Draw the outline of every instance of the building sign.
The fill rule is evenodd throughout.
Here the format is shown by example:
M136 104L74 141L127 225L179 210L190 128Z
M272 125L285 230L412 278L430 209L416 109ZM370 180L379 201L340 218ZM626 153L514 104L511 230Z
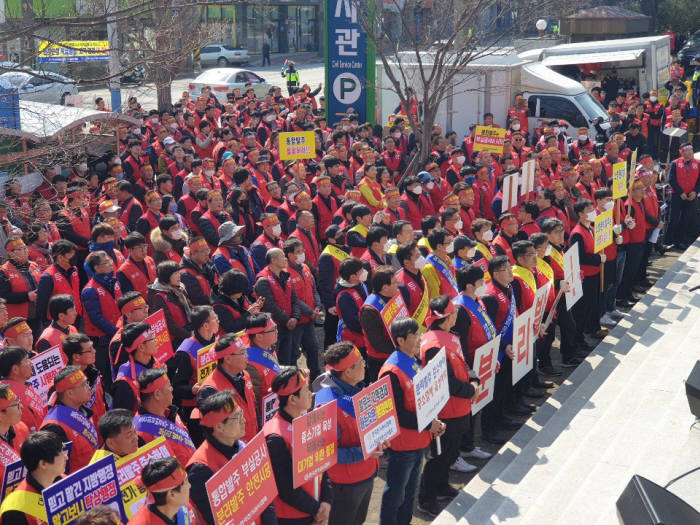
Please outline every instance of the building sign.
M45 41L41 41L38 46L38 63L45 63L89 62L109 61L109 45L108 41L67 41L56 44Z
M368 121L374 123L374 108L375 52L360 22L357 4L371 21L373 12L367 13L364 0L329 0L324 11L325 21L326 65L326 102L328 123L332 125L338 122L342 116L352 113L357 114L360 122Z

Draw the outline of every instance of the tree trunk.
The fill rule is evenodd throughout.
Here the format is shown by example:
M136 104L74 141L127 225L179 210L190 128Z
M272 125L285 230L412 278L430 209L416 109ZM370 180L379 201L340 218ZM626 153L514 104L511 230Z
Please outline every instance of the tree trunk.
M34 66L35 62L35 57L37 50L35 47L34 39L31 32L21 37L20 42L21 46L20 57L20 63L23 65ZM30 27L34 24L35 16L34 8L32 0L22 0L22 25L23 29Z

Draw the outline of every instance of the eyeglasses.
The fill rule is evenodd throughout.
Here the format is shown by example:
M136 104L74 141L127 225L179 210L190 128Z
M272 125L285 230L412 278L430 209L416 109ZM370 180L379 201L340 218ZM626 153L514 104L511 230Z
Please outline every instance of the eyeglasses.
M79 355L87 354L91 353L96 352L96 350L93 345L90 348L84 351L80 352L79 351Z
M270 329L271 330L266 330L261 333L274 333L278 332L278 328L276 326Z
M246 355L248 351L244 350L240 352L231 353L230 355L235 356L239 356Z

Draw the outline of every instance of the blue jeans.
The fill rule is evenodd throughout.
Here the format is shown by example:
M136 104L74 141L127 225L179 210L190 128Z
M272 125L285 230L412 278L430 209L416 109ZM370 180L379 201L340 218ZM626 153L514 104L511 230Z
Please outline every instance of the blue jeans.
M426 448L412 451L396 451L388 448L388 460L386 472L386 482L382 497L380 513L380 525L410 525L412 516L415 495L423 465L423 460Z

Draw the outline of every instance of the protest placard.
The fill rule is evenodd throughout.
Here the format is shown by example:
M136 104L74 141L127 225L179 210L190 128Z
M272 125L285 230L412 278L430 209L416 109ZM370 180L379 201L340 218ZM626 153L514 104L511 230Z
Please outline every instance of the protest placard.
M630 159L630 177L633 177L636 169L637 163L638 153L638 149L635 149L632 153Z
M37 395L40 396L46 406L48 403L48 392L53 383L54 376L66 365L63 355L58 345L31 358L32 368L32 375L29 380L30 383Z
M608 246L612 244L613 240L613 228L614 222L612 209L598 215L594 222L594 252L599 253Z
M477 126L476 128L474 140L474 151L481 151L494 153L499 155L503 153L504 143L506 135L506 130L503 128L499 128L483 126Z
M493 398L493 393L495 385L495 378L500 342L500 334L498 336L480 347L475 351L474 358L474 369L479 376L480 384L480 392L478 398L472 402L471 413L475 414L490 402Z
M400 293L395 295L392 299L387 302L385 306L381 310L382 319L390 334L390 329L391 323L396 319L404 317L409 317L409 313L402 296Z
M293 475L293 487L296 488L315 478L337 463L337 403L335 400L321 406L293 420L292 425L292 453Z
M419 431L425 430L438 415L440 411L449 400L446 350L444 346L413 378L417 422Z
M3 471L2 484L2 488L0 492L0 501L3 501L21 482L27 476L27 470L19 458L19 455L17 460L2 467Z
M627 165L625 161L624 161L613 164L612 189L613 199L618 199L626 196L628 192L627 189Z
M110 455L95 462L60 480L42 491L42 495L46 510L49 523L53 525L67 525L74 522L79 516L91 508L100 505L106 505L118 511L123 523L127 521L120 491L114 456Z
M528 372L532 369L534 358L534 339L532 329L535 311L532 307L525 312L516 316L513 325L513 340L512 345L514 356L512 363L512 384L514 385Z
M272 419L277 412L279 408L279 399L276 393L271 392L263 397L263 401L262 405L263 409L263 424Z
M583 293L578 251L578 243L576 243L565 252L563 257L564 261L564 266L565 280L569 285L569 289L565 294L567 309L568 310L582 297Z
M315 141L315 133L312 131L306 131L302 132L287 132L279 134L279 148L280 160L311 159L316 156Z
M536 162L533 158L523 163L521 170L522 170L520 188L520 196L523 196L535 190L535 182Z
M197 355L197 382L202 383L213 371L217 365L217 361L215 347L215 342L198 350Z
M206 488L210 503L213 517L216 525L251 524L273 501L278 493L266 442L261 431L240 451L206 482Z
M385 376L361 391L352 398L354 411L364 458L369 457L378 447L382 443L399 434L399 428L397 415L393 397L391 383L389 377Z
M502 204L501 209L502 213L506 213L518 205L518 185L519 175L515 172L514 174L508 175L503 178L502 195Z
M532 325L532 329L533 341L538 338L540 326L544 315L549 297L552 284L548 281L545 285L539 288L536 292L534 301L532 307L534 310L534 315Z
M131 519L146 501L147 493L146 489L136 482L145 466L153 459L161 459L173 456L172 452L168 445L165 437L161 436L141 447L135 452L116 461L117 477L121 492L124 509L128 519Z
M150 326L156 338L158 345L158 350L156 353L155 357L159 362L164 363L174 355L172 344L165 317L164 311L161 309L151 315L143 321Z

